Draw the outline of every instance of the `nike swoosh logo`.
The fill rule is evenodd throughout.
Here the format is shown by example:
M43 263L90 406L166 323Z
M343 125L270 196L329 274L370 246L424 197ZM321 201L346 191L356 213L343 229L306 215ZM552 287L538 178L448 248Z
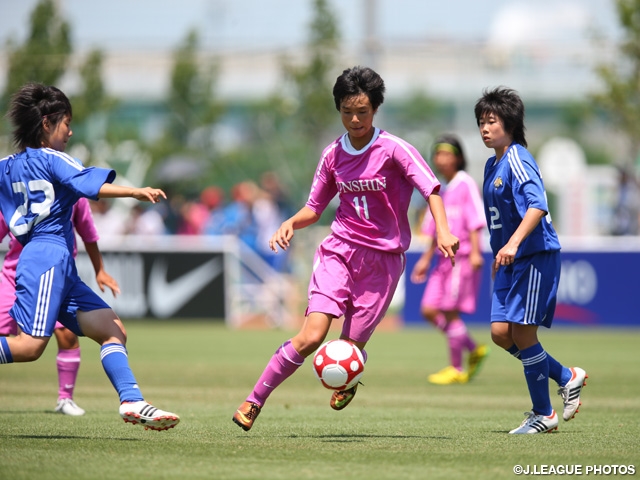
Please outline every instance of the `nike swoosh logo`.
M274 387L270 385L265 382L263 382L263 384L265 387L273 389Z
M166 260L159 258L154 261L149 277L148 293L149 299L149 306L155 316L165 318L172 316L184 306L215 278L223 272L222 259L214 258L168 283L166 274L168 269Z

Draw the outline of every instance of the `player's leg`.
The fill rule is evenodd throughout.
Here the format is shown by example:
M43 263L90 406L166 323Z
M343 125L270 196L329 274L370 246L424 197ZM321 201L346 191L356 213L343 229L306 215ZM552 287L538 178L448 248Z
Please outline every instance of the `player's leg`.
M58 322L54 331L58 345L58 351L56 359L56 363L58 375L59 388L57 405L55 411L64 414L74 416L79 416L84 415L85 411L76 404L73 399L75 384L80 366L80 347L77 335Z
M45 349L50 337L35 337L23 332L19 332L17 336L11 337L0 337L0 364L5 363L10 363L29 362L37 360L41 356Z
M122 323L113 310L109 308L100 308L95 310L77 311L77 322L84 335L101 345L100 355L104 370L118 394L121 404L119 411L124 421L134 424L141 424L145 429L160 430L166 430L174 427L181 421L176 414L158 409L145 401L128 361L128 352L125 346L126 342L126 332ZM101 302L100 298L85 286L86 290L82 295L82 300L78 303L86 305L93 304L97 301ZM93 300L87 299L91 295L95 296ZM78 288L75 292L78 299Z
M445 327L443 331L447 339L450 363L447 367L427 377L428 381L433 384L440 385L446 385L460 383L467 383L469 378L468 373L464 371L462 363L463 353L468 337L466 327L464 323L459 317L459 313L454 310L448 310L443 312L443 316L445 320Z
M246 431L250 429L271 393L297 370L303 363L306 357L313 353L321 345L329 330L333 316L328 314L317 312L311 312L307 316L300 332L280 346L272 356L247 399L237 410L232 419L238 425Z
M405 266L405 256L363 248L353 250L352 262L359 268L352 268L353 278L351 285L350 302L345 303L344 321L340 339L351 340L361 351L366 362L368 356L364 348L373 333L384 317L391 303ZM331 408L335 410L342 410L351 403L358 389L358 384L349 389L335 392L331 395L330 404Z

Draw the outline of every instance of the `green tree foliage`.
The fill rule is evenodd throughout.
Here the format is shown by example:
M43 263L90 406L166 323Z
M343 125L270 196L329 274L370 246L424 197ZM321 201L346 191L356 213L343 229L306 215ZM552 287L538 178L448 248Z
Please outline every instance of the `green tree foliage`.
M594 99L609 115L620 131L624 132L630 141L632 158L637 158L640 151L640 0L616 0L618 18L624 31L623 39L620 45L620 56L616 63L603 64L598 66L596 70L605 85L601 93L594 95Z
M336 66L340 37L335 16L330 9L326 0L314 0L314 17L310 26L310 36L307 47L309 62L304 65L294 65L288 60L283 60L283 70L286 78L292 82L298 104L295 115L297 120L297 124L305 136L313 141L314 145L324 142L324 134L328 127L336 120L336 111L332 99L332 90L336 75Z
M9 66L6 87L3 97L3 105L6 105L8 98L24 84L28 82L38 82L50 85L56 84L65 72L72 49L70 38L70 26L60 15L53 0L40 0L31 14L30 21L30 31L24 44L19 46L9 45L8 50Z
M82 82L81 92L71 99L73 107L74 119L74 123L80 123L85 121L95 115L104 113L110 109L115 105L115 99L109 97L106 91L102 77L104 55L101 50L96 49L89 52L85 61L80 67L79 71Z
M196 31L192 30L188 34L184 42L176 51L174 57L174 65L171 77L171 88L168 100L168 105L170 116L168 135L173 140L175 144L183 147L187 145L191 134L200 127L213 125L222 112L222 106L215 100L214 89L218 71L216 62L208 62L198 58L199 37Z

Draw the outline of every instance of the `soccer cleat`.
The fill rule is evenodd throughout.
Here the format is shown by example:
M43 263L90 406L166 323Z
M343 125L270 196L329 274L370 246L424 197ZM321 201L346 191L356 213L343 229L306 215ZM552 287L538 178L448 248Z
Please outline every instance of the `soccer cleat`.
M428 376L428 381L433 384L442 385L446 385L458 383L467 383L469 379L467 372L462 372L452 366L449 366L436 373L432 374Z
M483 362L488 356L490 352L490 348L486 345L479 345L469 354L468 361L468 381L472 380L479 371L481 366Z
M138 401L129 403L122 403L119 409L120 415L126 423L139 424L148 429L159 431L167 430L176 426L180 420L178 416L170 412L160 410L144 401Z
M55 412L60 413L71 416L81 416L85 414L85 411L76 404L72 399L68 398L58 400Z
M349 389L341 391L334 391L330 400L330 405L332 409L337 410L341 410L345 408L352 401L355 396L359 383L353 387Z
M509 434L532 434L550 432L557 429L558 425L558 417L554 409L550 416L539 415L534 413L533 411L529 412L525 412L525 419L519 427L510 431Z
M233 416L232 420L245 431L249 431L252 427L255 420L258 416L261 410L261 406L257 404L251 402L245 401L237 410Z
M584 370L578 367L569 368L573 374L571 378L564 387L560 387L557 393L562 397L564 405L563 416L564 421L568 421L572 419L578 411L581 404L580 399L581 390L586 384L586 379L588 376Z

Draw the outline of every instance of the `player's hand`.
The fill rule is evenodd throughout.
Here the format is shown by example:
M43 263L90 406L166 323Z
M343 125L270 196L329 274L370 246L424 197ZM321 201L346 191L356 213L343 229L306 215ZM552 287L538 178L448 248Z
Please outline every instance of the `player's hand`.
M120 290L119 285L116 280L112 277L105 271L101 270L96 276L97 284L101 291L105 293L105 288L109 288L112 292L115 298L119 293L120 295Z
M470 263L473 269L474 270L478 270L482 268L484 264L484 259L481 253L477 252L472 252L469 257Z
M455 254L459 248L459 239L454 235L450 233L444 235L438 235L437 238L438 244L438 248L444 255L450 259L452 266L455 266Z
M518 248L508 243L499 250L495 258L495 263L494 267L496 271L501 266L506 266L510 265L514 263L516 255Z
M427 278L427 274L431 261L431 256L422 255L416 263L411 274L410 278L412 282L416 284L425 282Z
M159 202L162 198L167 199L166 195L164 191L160 189L149 187L144 187L140 188L136 188L133 190L132 197L140 201L147 201L153 203Z
M284 221L278 230L274 233L269 241L269 246L272 251L276 253L278 252L277 246L279 246L282 250L286 251L290 244L290 240L294 237L294 230L290 221Z

